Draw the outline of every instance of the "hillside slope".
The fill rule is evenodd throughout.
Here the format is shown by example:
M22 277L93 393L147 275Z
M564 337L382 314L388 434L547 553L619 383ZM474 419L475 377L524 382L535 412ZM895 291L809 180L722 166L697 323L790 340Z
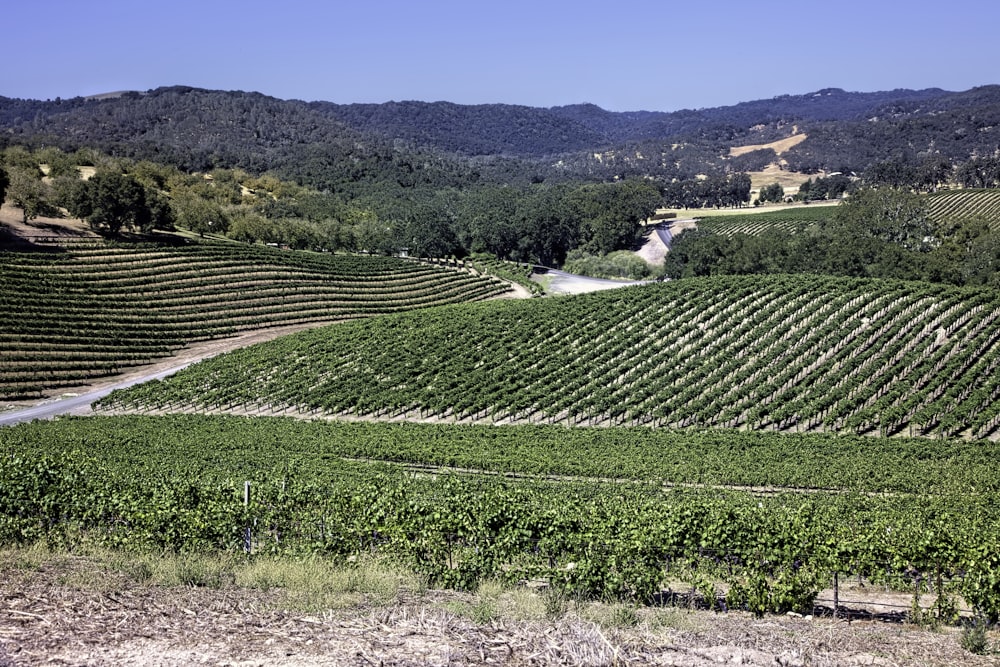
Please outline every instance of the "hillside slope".
M499 280L395 258L316 254L234 244L193 244L176 247L151 244L114 244L91 238L69 239L34 238L35 252L0 252L0 398L35 397L60 388L84 384L92 378L114 375L131 366L146 364L195 341L230 336L242 331L318 322L331 322L442 304L484 299L509 291L509 286Z
M299 334L202 363L167 380L113 394L104 404L110 408L283 413L388 419L504 423L517 422L599 425L718 426L760 429L991 436L1000 424L1000 300L994 291L953 289L930 284L808 277L751 277L688 280L559 299L437 309L327 330Z
M435 162L444 173L457 167L446 155L465 165L468 158L505 155L552 167L552 156L574 155L551 173L594 169L584 161L595 151L651 157L683 145L708 166L735 146L763 144L788 137L795 126L810 137L784 157L794 171L861 169L888 156L942 155L956 161L993 153L1000 144L1000 86L988 86L957 93L934 89L857 93L831 89L716 108L670 112L611 112L586 104L546 109L503 104L461 105L444 102L389 102L382 104L339 104L278 99L253 92L204 90L185 86L173 86L101 99L41 101L0 98L0 135L9 143L98 148L115 154L166 161L193 169L233 166L259 171L282 168L302 175L309 171L296 166L303 161L342 171L347 179L354 172L391 173L400 161L411 168Z

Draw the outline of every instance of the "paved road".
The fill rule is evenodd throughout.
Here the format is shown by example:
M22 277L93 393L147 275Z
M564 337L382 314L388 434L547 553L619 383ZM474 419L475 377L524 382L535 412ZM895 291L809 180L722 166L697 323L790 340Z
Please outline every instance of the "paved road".
M79 395L48 401L32 407L13 411L0 413L0 426L11 425L36 419L50 419L62 415L75 415L90 414L90 407L93 402L107 395L117 389L124 388L147 381L166 377L190 365L195 362L188 362L183 364L144 376L135 378L95 391Z
M548 279L546 289L549 293L560 294L577 294L603 290L619 288L624 286L644 284L649 281L618 281L587 277L569 273L555 269L547 269L542 276Z

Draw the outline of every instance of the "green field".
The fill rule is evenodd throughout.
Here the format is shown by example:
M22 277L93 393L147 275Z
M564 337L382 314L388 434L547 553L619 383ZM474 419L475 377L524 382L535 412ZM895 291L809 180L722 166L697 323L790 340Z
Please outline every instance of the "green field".
M836 207L828 205L808 205L772 211L730 212L700 216L697 223L699 228L727 236L738 234L757 235L771 231L786 233L795 233L828 220L836 213ZM1000 229L1000 189L972 189L943 191L926 195L925 200L929 217L936 222L961 221L979 221L987 223L992 229Z
M376 554L426 576L432 584L471 589L486 581L536 585L583 599L656 603L691 594L713 609L812 613L818 593L842 575L897 590L932 596L934 617L954 622L957 605L995 621L1000 615L1000 472L996 465L1000 421L1000 298L995 291L906 282L807 276L718 277L670 282L562 298L446 303L483 298L504 289L502 284L450 269L386 258L326 256L202 244L191 248L79 247L66 252L5 257L5 302L21 308L6 324L22 335L43 323L54 336L101 340L98 324L116 332L140 330L182 342L294 317L351 320L305 331L210 359L168 378L113 393L96 406L99 413L194 413L101 415L0 428L0 543L70 545L83 542L138 552L224 552L350 562ZM20 297L33 270L39 277L34 302ZM329 311L305 306L320 295ZM235 293L261 301L236 303Z
M100 403L106 409L281 414L494 423L556 423L566 425L706 426L790 431L992 437L1000 424L1000 299L995 292L918 283L818 277L757 276L695 279L544 301L494 303L434 309L298 334L219 357L187 369L166 380L114 393Z
M228 336L246 330L318 322L338 321L442 304L485 299L510 290L505 282L396 258L290 252L259 246L202 243L175 247L149 244L110 244L99 241L83 240L45 252L0 252L0 399L28 397L82 384L167 355L191 342Z
M944 222L949 221L973 221L986 222L993 230L1000 229L1000 189L989 189L981 190L964 190L944 191L927 195L928 211L933 220Z
M572 595L650 602L667 590L695 588L710 602L758 611L810 610L815 594L838 571L893 586L911 587L915 572L935 585L939 609L946 611L954 594L994 618L1000 611L1000 587L994 577L1000 552L995 451L968 443L913 442L898 448L858 441L826 447L832 440L779 435L715 434L539 427L452 427L417 425L307 423L288 419L173 416L66 419L0 429L0 540L64 542L81 537L126 549L253 549L257 554L320 555L341 560L375 552L396 558L440 584L469 588L486 579L542 580ZM800 480L854 490L801 493L663 487L663 481L689 479L699 467L712 478L728 468L741 481L769 481L770 465L737 472L743 457L769 462L795 452L805 460L821 455ZM957 486L946 493L869 493L883 485L863 473L832 483L825 468L849 469L859 458L859 449L865 447L870 469L890 468L913 481L921 476L951 478ZM532 475L514 480L479 473L409 468L388 460L409 459L434 463L453 457L456 464L531 470ZM632 466L633 482L603 480L615 461L632 462L641 451L664 462L644 475ZM564 472L567 458L580 464L572 480L544 476ZM244 481L250 481L250 503L244 507Z
M837 207L829 205L810 205L771 211L749 212L743 214L707 215L698 218L698 228L727 236L738 234L757 235L772 231L787 233L794 233L829 220L835 213Z

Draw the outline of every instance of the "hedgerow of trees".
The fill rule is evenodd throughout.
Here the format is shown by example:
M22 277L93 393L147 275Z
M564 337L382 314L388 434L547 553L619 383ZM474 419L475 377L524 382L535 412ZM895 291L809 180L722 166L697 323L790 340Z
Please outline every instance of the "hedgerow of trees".
M933 221L928 214L924 198L907 190L882 187L860 189L838 206L831 209L830 217L820 224L804 226L797 232L769 231L753 236L742 234L724 235L705 230L690 231L676 236L663 271L670 278L731 274L816 273L849 276L909 279L964 285L1000 285L1000 234L982 220Z

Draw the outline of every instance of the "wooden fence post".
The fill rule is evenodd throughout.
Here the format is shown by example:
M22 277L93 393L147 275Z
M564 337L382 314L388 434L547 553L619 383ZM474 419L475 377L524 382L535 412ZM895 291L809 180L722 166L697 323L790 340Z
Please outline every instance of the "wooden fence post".
M244 550L248 555L252 553L252 535L249 516L245 525L243 542ZM244 488L244 507L248 509L250 501L250 491L251 485L250 481L245 481Z

